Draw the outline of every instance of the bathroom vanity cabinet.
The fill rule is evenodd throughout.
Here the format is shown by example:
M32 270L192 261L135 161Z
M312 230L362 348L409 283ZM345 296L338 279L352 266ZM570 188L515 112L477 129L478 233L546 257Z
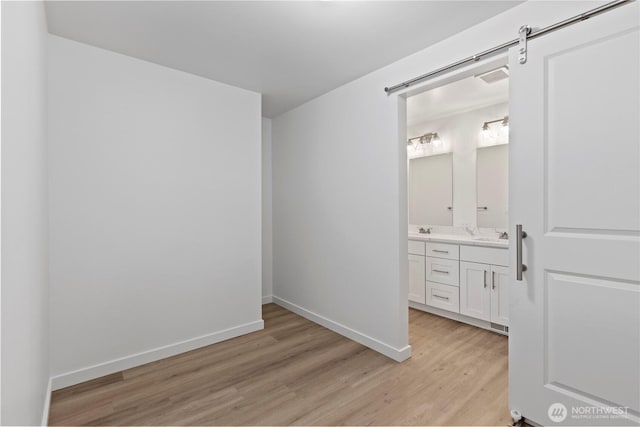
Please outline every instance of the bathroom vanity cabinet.
M409 239L409 299L411 307L503 333L508 333L508 251L506 247L490 247L480 246L476 241L472 244L439 242Z

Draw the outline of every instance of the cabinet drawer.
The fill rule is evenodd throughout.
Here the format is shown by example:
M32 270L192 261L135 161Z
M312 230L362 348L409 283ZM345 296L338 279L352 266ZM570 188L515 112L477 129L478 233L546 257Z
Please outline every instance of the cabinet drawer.
M420 255L425 255L425 242L423 241L408 240L408 252L409 254Z
M459 288L455 286L444 285L427 281L426 284L426 303L427 305L454 312L459 313Z
M427 242L426 247L426 255L428 256L448 259L459 260L459 246L454 244L441 243L431 242Z
M457 286L459 285L459 261L455 260L445 259L430 257L426 257L426 280L429 281L448 285Z
M508 249L471 246L460 245L460 260L465 261L488 264L503 266L508 266Z

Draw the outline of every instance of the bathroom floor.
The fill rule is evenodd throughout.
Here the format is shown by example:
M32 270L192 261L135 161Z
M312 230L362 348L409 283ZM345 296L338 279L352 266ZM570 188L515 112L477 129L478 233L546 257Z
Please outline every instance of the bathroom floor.
M413 358L403 363L397 363L369 349L273 304L263 306L264 330L53 392L49 425L392 425L508 425L511 421L508 408L507 338L498 334L420 311L410 309L410 340L413 350Z

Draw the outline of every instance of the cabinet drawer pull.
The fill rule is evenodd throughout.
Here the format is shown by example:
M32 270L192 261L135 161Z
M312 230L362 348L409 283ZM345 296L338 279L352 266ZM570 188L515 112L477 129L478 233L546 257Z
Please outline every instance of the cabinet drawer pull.
M433 297L448 301L449 301L449 297L445 297L435 294L433 294Z
M492 271L492 280L491 278L492 285L492 289L495 289L496 285L495 284L495 271Z
M431 271L443 274L450 274L449 271L440 270L436 269L434 269Z
M485 270L483 271L484 275L484 288L487 288L487 271Z
M434 249L431 251L439 253L449 254L449 251L447 251Z

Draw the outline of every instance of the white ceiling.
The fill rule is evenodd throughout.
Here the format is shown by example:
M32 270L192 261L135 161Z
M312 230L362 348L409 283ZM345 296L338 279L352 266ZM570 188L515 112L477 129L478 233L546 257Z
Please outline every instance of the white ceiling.
M478 78L471 76L444 86L438 87L414 96L407 98L407 127L415 126L414 125L450 115L508 101L509 79L502 80L489 84Z
M47 1L46 6L49 31L54 34L247 89L263 93L263 115L273 117L343 84L426 47L517 5L521 1L373 1L361 2L311 1Z

